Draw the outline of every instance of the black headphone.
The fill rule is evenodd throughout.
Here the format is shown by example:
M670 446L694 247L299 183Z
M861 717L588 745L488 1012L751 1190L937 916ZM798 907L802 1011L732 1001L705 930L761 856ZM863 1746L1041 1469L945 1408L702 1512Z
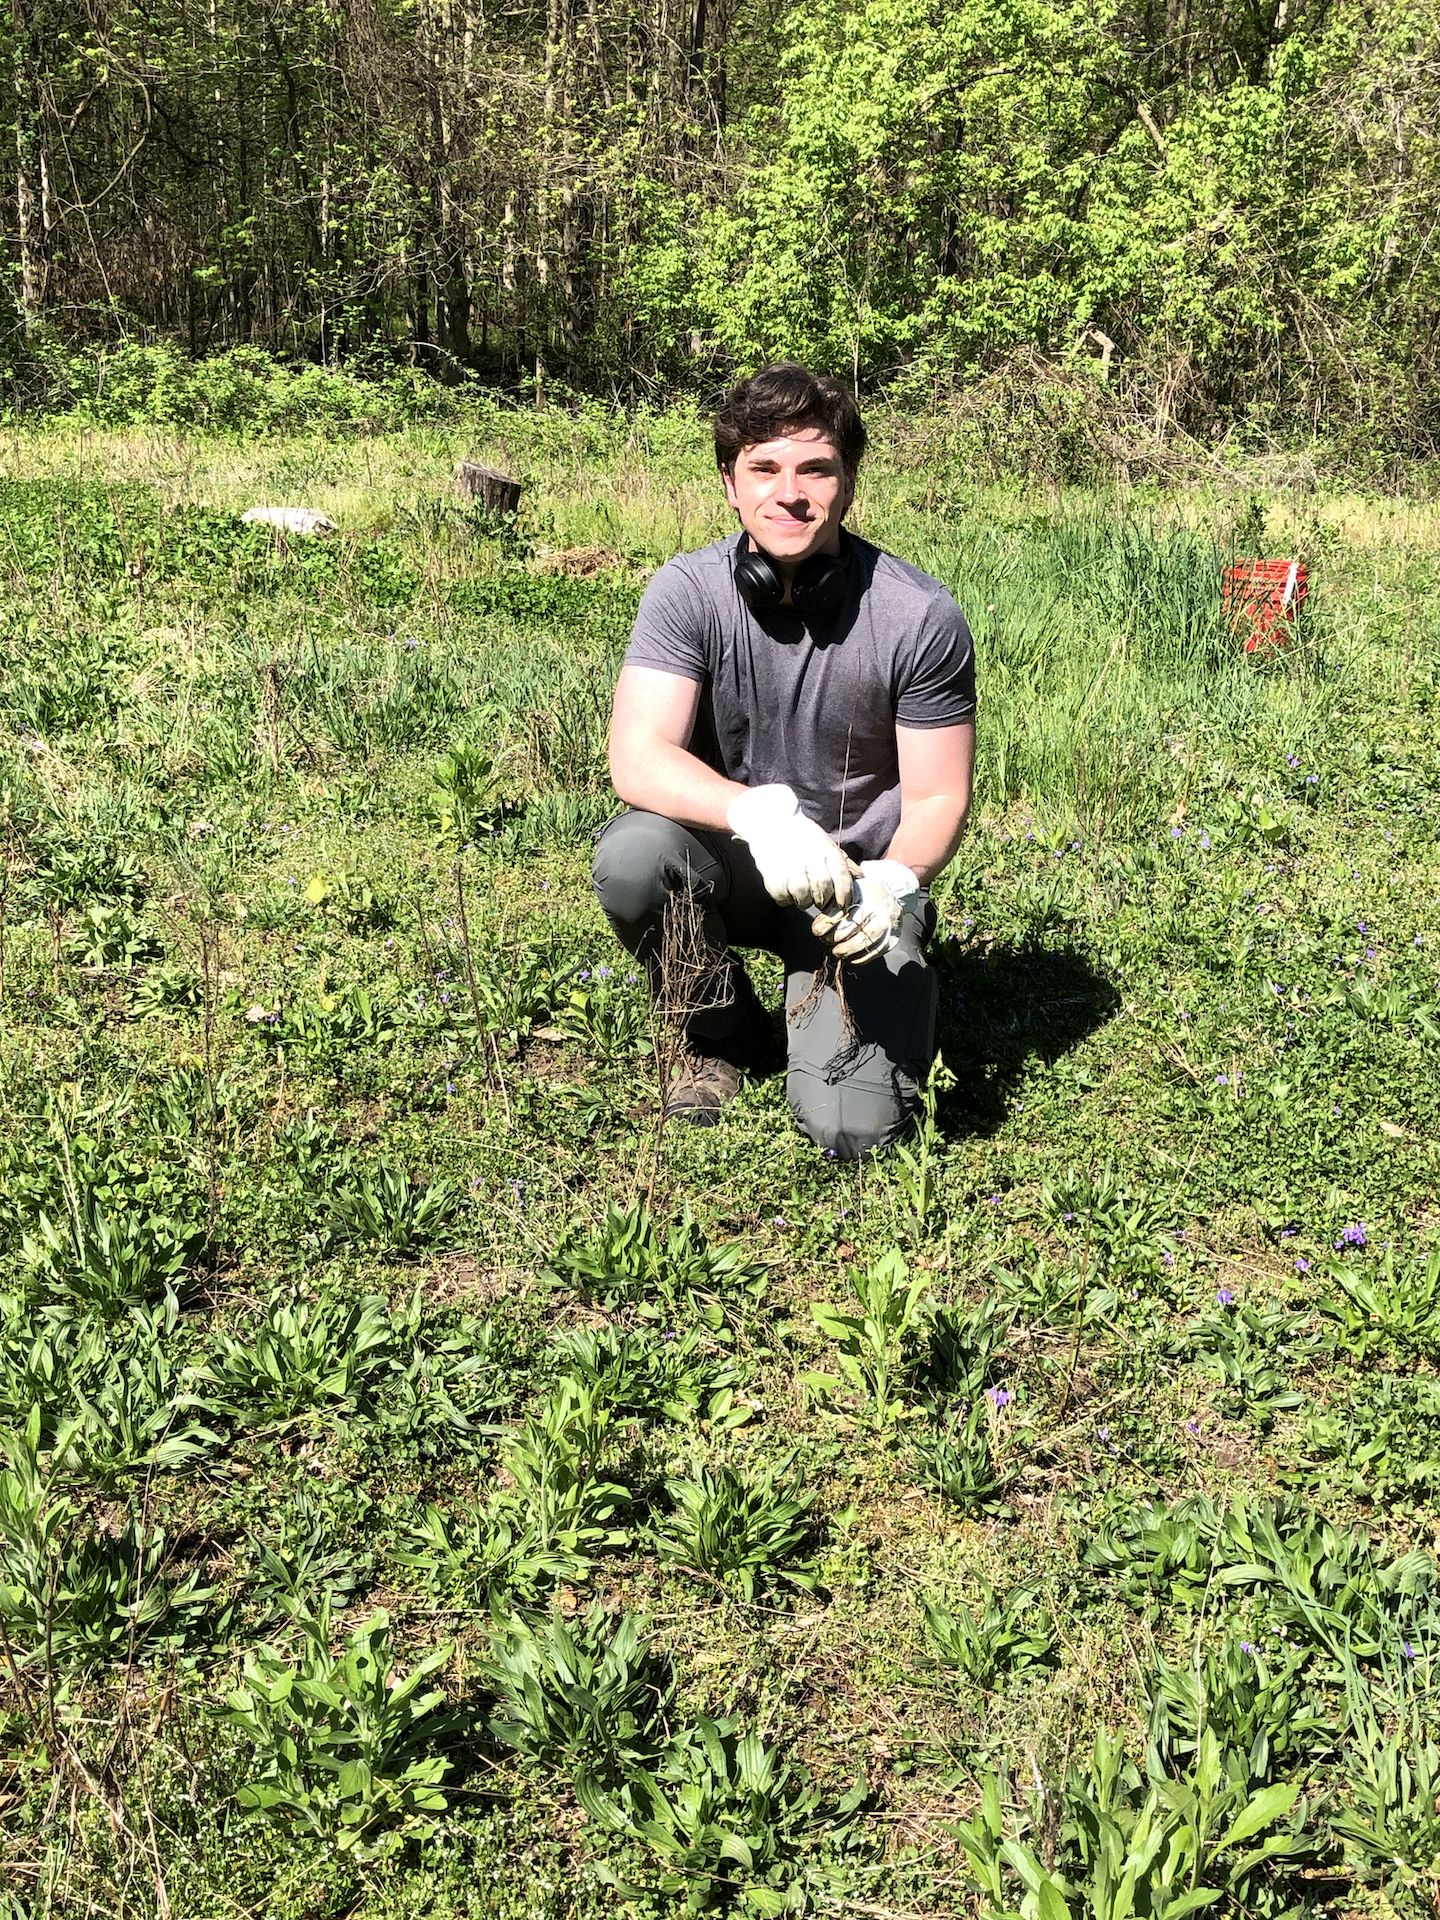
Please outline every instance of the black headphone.
M805 561L797 570L789 586L793 609L806 619L836 615L845 600L849 578L849 554L843 533L840 554L818 554ZM735 585L745 603L757 613L779 608L784 596L784 581L774 561L744 534L733 555Z

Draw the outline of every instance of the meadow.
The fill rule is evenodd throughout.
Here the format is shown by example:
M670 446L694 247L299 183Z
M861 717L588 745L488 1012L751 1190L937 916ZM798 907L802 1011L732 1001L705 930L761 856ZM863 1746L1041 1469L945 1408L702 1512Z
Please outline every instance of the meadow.
M1303 1909L1434 1914L1440 1895L1440 1239L1439 516L1428 507L1301 488L1068 491L972 484L938 441L880 425L855 524L950 583L975 627L982 699L977 817L937 890L941 1054L915 1137L889 1158L837 1167L795 1134L778 1080L750 1086L715 1130L661 1132L649 1004L587 885L593 833L615 809L603 763L610 688L647 570L727 525L695 419L582 411L265 438L32 427L0 449L0 1914L194 1919L723 1913L1175 1920L1201 1908L1268 1919ZM1304 556L1313 590L1290 646L1247 656L1220 612L1220 570L1237 551ZM524 474L519 517L495 521L452 489L462 454ZM340 532L289 543L238 515L259 502L323 507Z

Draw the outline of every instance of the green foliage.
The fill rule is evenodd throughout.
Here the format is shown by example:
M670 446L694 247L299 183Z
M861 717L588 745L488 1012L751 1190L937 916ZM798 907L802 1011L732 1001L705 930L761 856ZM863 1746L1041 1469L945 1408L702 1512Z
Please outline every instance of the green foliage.
M573 1287L608 1310L625 1305L649 1320L673 1315L681 1305L700 1316L713 1334L724 1327L723 1297L737 1293L757 1302L766 1286L765 1268L747 1256L739 1243L714 1250L687 1210L679 1220L663 1227L641 1201L622 1208L611 1202L597 1226L573 1231L556 1252L545 1276L554 1284Z
M1431 1490L1440 1486L1440 1389L1434 1379L1424 1375L1408 1379L1368 1372L1356 1378L1346 1401L1315 1409L1304 1422L1304 1464L1293 1471L1298 1479L1313 1480L1360 1500L1389 1505L1430 1498Z
M1122 1287L1156 1275L1161 1267L1164 1249L1161 1236L1167 1221L1167 1205L1155 1195L1132 1189L1110 1164L1087 1175L1072 1167L1062 1182L1044 1187L1041 1202L1043 1214L1077 1244L1113 1303Z
M779 1080L756 1086L724 1129L653 1133L640 974L608 940L588 886L589 836L614 807L603 769L608 692L645 563L710 536L697 420L525 407L482 416L528 491L519 521L496 525L445 495L470 426L393 441L336 435L209 453L174 432L87 439L78 480L68 428L15 440L13 470L57 475L0 491L7 744L0 739L0 1390L7 1868L95 1913L166 1897L177 1914L494 1908L498 1920L590 1920L613 1907L920 1911L969 1897L930 1850L937 1793L978 1798L977 1755L1035 1755L1002 1793L1000 1903L1015 1912L1032 1892L1005 1845L1028 1849L1079 1916L1161 1835L1131 1911L1204 1894L1265 1920L1323 1899L1424 1911L1434 1884L1432 1680L1440 1610L1432 1537L1440 1463L1429 1239L1440 1109L1434 1066L1435 573L1428 508L1265 492L1269 541L1312 562L1306 619L1282 654L1245 660L1217 607L1233 505L1123 488L1120 503L976 489L967 426L942 395L887 465L885 420L860 498L864 531L947 578L976 628L987 702L975 820L935 896L939 1039L950 1068L903 1160L832 1165L794 1133ZM396 1674L453 1635L456 1722L436 1703L375 1790L338 1776L380 1691L348 1680L316 1743L314 1698L262 1707L263 1737L212 1716L245 1662L325 1678L303 1627L329 1597L331 1663L382 1599ZM1196 1813L1210 1733L1235 1812L1271 1785L1303 1792L1285 1819L1216 1856L1217 1812ZM1064 462L1103 396L1073 387L997 439L997 460L1031 432ZM471 767L472 838L434 844L435 761L461 743L493 768ZM237 526L249 498L329 501L342 533L311 544ZM1064 1760L1149 1719L1146 1759L1065 1799ZM862 1749L885 1761L885 1818L837 1809ZM628 559L591 581L529 570L593 539ZM445 1757L444 1807L404 1803L406 1770ZM1310 1853L1279 1851L1228 1885L1243 1854L1301 1827ZM268 1818L235 1802L245 1782L278 1793ZM625 442L612 474L569 469ZM807 1405L806 1368L839 1382Z
M1014 1309L991 1297L968 1309L944 1307L935 1310L928 1327L928 1349L920 1376L927 1390L938 1396L956 1395L967 1400L976 1400L994 1373L996 1360L1005 1350L1008 1332L1015 1318Z
M1169 1507L1133 1507L1115 1522L1101 1524L1082 1555L1086 1564L1111 1575L1137 1610L1200 1606L1210 1592L1252 1588L1266 1593L1276 1623L1343 1661L1391 1654L1419 1617L1429 1619L1437 1567L1433 1557L1415 1549L1386 1561L1360 1532L1343 1532L1321 1514L1283 1500L1234 1498L1221 1510L1203 1496L1192 1496Z
M1382 1716L1366 1687L1352 1673L1349 1705L1355 1740L1345 1754L1345 1771L1352 1790L1349 1802L1333 1817L1333 1827L1362 1883L1379 1884L1395 1901L1427 1897L1440 1870L1440 1747L1433 1735L1432 1689L1415 1675L1413 1650L1403 1660L1395 1695L1393 1716Z
M444 845L458 850L490 830L503 811L499 785L499 768L495 757L474 745L457 744L437 760L432 773L433 791L429 802L436 838Z
M16 1659L60 1671L97 1666L183 1646L206 1615L211 1593L197 1568L174 1580L166 1578L167 1546L165 1531L127 1508L115 1533L98 1533L79 1501L53 1487L54 1473L41 1461L41 1409L34 1408L23 1432L5 1434L0 1441L10 1464L0 1474L0 1621Z
M814 1496L772 1469L749 1482L732 1467L702 1468L693 1479L669 1479L665 1487L674 1510L651 1536L659 1556L689 1572L707 1575L752 1602L762 1587L779 1581L810 1592L818 1585L813 1564L794 1559L810 1528L809 1514Z
M500 1712L490 1723L497 1737L533 1761L567 1771L603 1787L618 1784L628 1770L649 1764L663 1743L676 1688L663 1660L642 1641L643 1623L631 1612L613 1618L597 1603L571 1623L555 1610L537 1627L515 1616L497 1618L491 1637L491 1658L484 1675L500 1701Z
M156 957L160 950L154 938L143 930L136 916L123 905L91 902L83 911L67 946L68 953L81 965L93 969L118 968L127 970Z
M1312 1653L1308 1646L1288 1644L1273 1634L1260 1646L1229 1636L1221 1647L1210 1646L1173 1663L1159 1658L1145 1681L1150 1697L1150 1740L1168 1772L1177 1773L1197 1756L1205 1728L1212 1729L1226 1756L1226 1769L1260 1787L1272 1783L1280 1773L1312 1773L1318 1761L1334 1753L1335 1729L1329 1702L1305 1677Z
M388 1364L395 1331L387 1301L379 1295L348 1300L330 1295L308 1299L296 1290L284 1290L271 1299L261 1319L246 1329L244 1338L222 1335L203 1375L208 1392L229 1415L251 1427L275 1433L298 1421L342 1418L359 1410Z
M132 1015L138 1020L196 1011L201 1001L201 988L193 976L177 968L156 966L147 968L135 985L130 1002Z
M264 1012L250 1024L252 1035L259 1043L280 1048L310 1067L339 1067L355 1049L366 1044L383 1045L394 1037L394 1017L359 985L289 999L273 1014Z
M1190 1345L1203 1372L1222 1383L1225 1390L1217 1402L1228 1418L1253 1420L1262 1431L1269 1431L1278 1415L1294 1411L1303 1404L1304 1395L1293 1387L1284 1363L1311 1354L1318 1343L1314 1336L1300 1337L1300 1330L1308 1324L1310 1315L1292 1315L1275 1305L1259 1310L1246 1301L1203 1316L1190 1333Z
M408 1547L392 1556L397 1564L418 1570L434 1592L447 1594L502 1583L522 1595L586 1577L599 1556L626 1543L630 1493L618 1480L605 1478L614 1441L614 1416L597 1391L566 1378L543 1406L505 1439L500 1459L509 1484L487 1504L454 1521L431 1504L421 1525L412 1530Z
M454 1187L444 1181L414 1182L404 1169L382 1164L372 1172L360 1173L336 1182L330 1189L331 1220L327 1236L331 1247L368 1247L394 1257L410 1256L442 1239L453 1221L459 1199Z
M621 1484L603 1477L615 1417L594 1392L574 1382L563 1381L538 1416L528 1417L520 1433L507 1442L501 1457L513 1483L513 1492L497 1501L493 1516L509 1557L510 1577L520 1587L584 1576L596 1554L625 1543L626 1535L619 1523L629 1507L629 1494Z
M821 1791L754 1734L738 1734L733 1723L702 1718L671 1742L656 1771L630 1773L620 1794L607 1794L588 1778L577 1781L577 1793L588 1816L608 1833L643 1842L658 1862L658 1891L686 1895L686 1912L703 1912L741 1901L746 1909L773 1916L803 1905L807 1892L825 1884L824 1868L812 1863L817 1852L843 1846L869 1792L863 1779L835 1804L826 1806ZM626 1892L624 1885L612 1871L608 1876Z
M937 1104L940 1094L955 1085L955 1077L944 1064L943 1055L937 1051L920 1092L915 1144L911 1146L902 1140L894 1145L898 1183L920 1228L924 1227L936 1204L938 1185L934 1161L942 1144L942 1134L937 1118Z
M821 1332L839 1343L838 1363L845 1382L868 1402L870 1415L881 1428L892 1425L913 1412L903 1396L911 1366L910 1338L920 1321L929 1283L923 1272L912 1276L900 1251L891 1249L863 1270L851 1269L850 1277L859 1311L812 1302L812 1315ZM841 1381L822 1373L806 1374L807 1390L824 1394L839 1392Z
M978 1686L989 1689L1007 1675L1052 1663L1057 1650L1053 1617L1047 1608L1034 1606L1040 1583L1023 1583L999 1598L986 1587L980 1612L964 1607L954 1612L937 1603L924 1602L925 1623L934 1654L932 1665L959 1673Z
M960 1414L936 1407L931 1425L914 1433L913 1444L917 1475L923 1485L930 1488L962 1514L994 1510L1000 1507L1013 1476L996 1460L992 1434L993 1425L985 1401L976 1401Z
M743 1425L749 1417L749 1407L736 1404L736 1376L733 1364L716 1353L709 1353L699 1330L656 1337L648 1332L628 1332L609 1326L579 1331L554 1346L558 1368L618 1415L645 1422L705 1420L712 1432Z
M572 968L558 966L551 954L527 945L514 952L481 954L462 961L454 975L457 983L463 980L466 991L457 1022L463 1026L478 1005L481 1034L493 1035L514 1047L537 1026L556 1018ZM462 997L457 986L451 1007L461 1005Z
M153 1305L182 1288L186 1269L200 1256L205 1240L204 1228L192 1219L131 1209L114 1218L92 1188L70 1192L70 1210L58 1223L42 1212L35 1217L35 1234L24 1236L23 1255L37 1281L50 1293L79 1303L106 1318L114 1318L132 1308Z
M1320 1309L1338 1323L1336 1338L1350 1356L1363 1363L1376 1349L1432 1359L1440 1350L1440 1248L1431 1249L1422 1266L1417 1262L1408 1270L1397 1267L1393 1249L1386 1248L1379 1264L1341 1258L1331 1262L1330 1275L1339 1294L1324 1297Z
M452 1763L433 1749L451 1728L451 1716L441 1712L444 1688L422 1689L453 1654L449 1645L430 1650L403 1676L397 1672L386 1613L375 1613L355 1630L342 1652L335 1650L328 1595L315 1613L299 1612L294 1616L304 1642L297 1658L267 1646L247 1653L240 1685L229 1692L217 1716L251 1746L250 1777L235 1795L242 1810L273 1825L312 1836L362 1860L381 1859L409 1841L429 1838L448 1803L440 1785Z
M601 980L592 972L584 983L573 986L555 1022L559 1031L583 1045L590 1056L608 1062L636 1057L650 1050L649 998L615 979Z
M1001 1808L992 1775L979 1816L955 1828L991 1910L1005 1912L1006 1869L1020 1884L1018 1907L1025 1920L1059 1920L1079 1908L1101 1920L1122 1920L1130 1914L1173 1920L1231 1897L1245 1901L1261 1870L1273 1859L1301 1857L1310 1850L1296 1822L1250 1845L1290 1815L1299 1795L1295 1785L1277 1784L1250 1792L1245 1781L1229 1778L1215 1733L1204 1731L1192 1770L1169 1780L1143 1781L1118 1742L1100 1735L1088 1762L1068 1768L1061 1794L1061 1860L1052 1869L1034 1845L1015 1837L1004 1841Z
M317 365L294 371L257 348L234 347L204 359L190 359L169 342L147 346L131 341L116 347L47 354L45 368L54 404L68 407L80 418L101 426L191 427L253 434L361 423L371 428L434 415L442 395L429 383L397 370L369 382Z

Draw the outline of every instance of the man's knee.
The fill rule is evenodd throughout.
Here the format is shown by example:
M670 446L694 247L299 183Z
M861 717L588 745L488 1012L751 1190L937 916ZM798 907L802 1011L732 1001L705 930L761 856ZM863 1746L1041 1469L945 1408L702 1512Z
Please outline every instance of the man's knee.
M638 925L661 913L667 896L666 868L681 853L688 837L686 829L662 815L632 810L615 818L604 828L596 848L592 868L592 883L601 907L612 921L627 925Z
M909 1125L916 1110L918 1095L914 1082L895 1074L887 1086L868 1085L852 1079L834 1083L792 1067L787 1083L788 1102L801 1131L830 1157L847 1162L890 1146Z

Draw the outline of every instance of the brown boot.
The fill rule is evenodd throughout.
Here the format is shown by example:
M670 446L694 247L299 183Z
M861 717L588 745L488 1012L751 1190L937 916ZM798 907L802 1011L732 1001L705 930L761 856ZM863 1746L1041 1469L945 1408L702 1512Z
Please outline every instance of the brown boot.
M724 1106L734 1099L740 1090L742 1074L763 1075L784 1061L775 1044L772 1022L745 980L744 984L751 1001L738 1028L720 1040L694 1037L672 1075L664 1109L664 1118L681 1120L694 1125L715 1125Z
M664 1107L663 1120L679 1120L698 1127L718 1124L722 1108L736 1097L740 1089L742 1075L737 1067L719 1056L687 1051L673 1071Z

